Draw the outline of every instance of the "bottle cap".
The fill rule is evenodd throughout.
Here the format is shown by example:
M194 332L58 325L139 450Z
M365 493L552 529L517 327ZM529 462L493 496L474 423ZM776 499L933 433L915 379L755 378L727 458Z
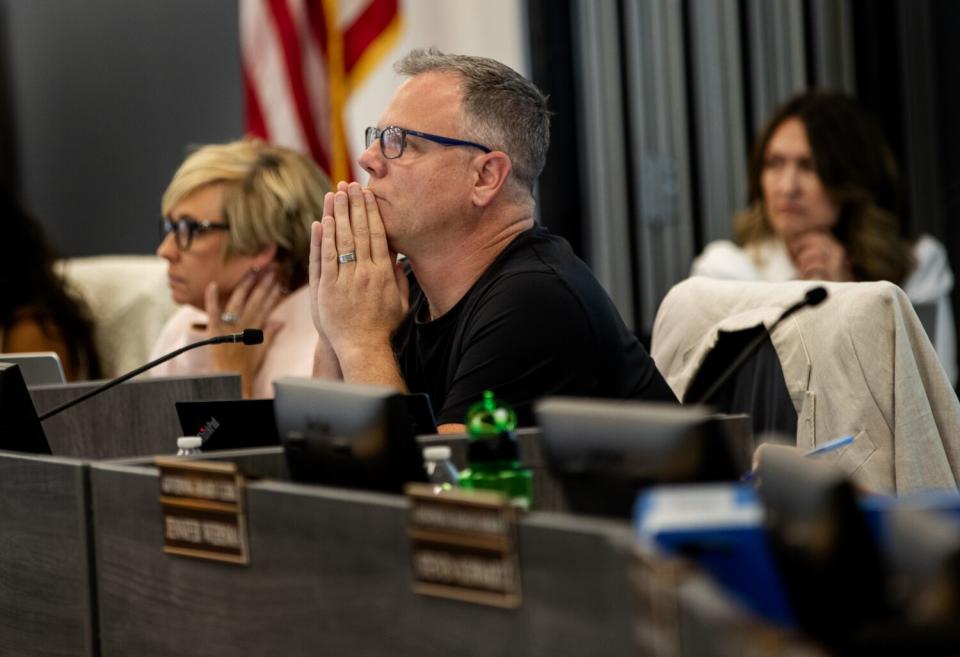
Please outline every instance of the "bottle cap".
M195 436L177 437L177 445L178 449L199 449L202 444L202 438Z
M423 458L427 461L438 461L449 460L451 457L451 447L444 445L440 445L436 446L431 446L423 448Z
M499 436L504 433L512 433L517 427L517 417L512 408L495 400L492 390L483 392L483 399L469 408L466 417L466 423L467 431L471 438L490 438Z

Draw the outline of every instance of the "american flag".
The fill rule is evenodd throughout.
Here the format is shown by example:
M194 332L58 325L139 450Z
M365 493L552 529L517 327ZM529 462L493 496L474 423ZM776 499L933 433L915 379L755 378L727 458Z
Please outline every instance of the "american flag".
M240 0L240 18L247 133L310 154L334 181L353 179L344 128L344 108L351 93L395 42L400 30L399 0Z

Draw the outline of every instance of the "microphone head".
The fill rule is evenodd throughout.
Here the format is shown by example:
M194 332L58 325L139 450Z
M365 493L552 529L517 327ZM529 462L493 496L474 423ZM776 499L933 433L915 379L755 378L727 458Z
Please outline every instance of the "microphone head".
M242 331L241 340L244 345L255 345L263 343L264 338L262 330L258 329L247 328Z
M819 305L821 303L827 298L828 294L827 290L823 287L816 287L807 291L805 297L806 305L813 306Z

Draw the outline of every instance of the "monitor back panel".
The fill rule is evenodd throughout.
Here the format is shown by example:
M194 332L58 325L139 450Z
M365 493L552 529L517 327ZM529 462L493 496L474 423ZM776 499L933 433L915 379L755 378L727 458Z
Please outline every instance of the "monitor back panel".
M273 407L273 399L180 401L175 404L183 436L199 436L203 441L201 451L215 451L259 447L276 446L280 444Z
M61 384L66 382L64 371L59 357L56 352L36 352L0 354L0 362L13 363L19 365L22 374L27 385Z
M99 459L176 453L176 438L182 434L174 402L189 400L240 399L242 395L239 375L204 375L193 377L160 377L131 380L85 401L42 423L54 455ZM29 390L39 415L80 395L103 382L85 382L48 386L33 386Z

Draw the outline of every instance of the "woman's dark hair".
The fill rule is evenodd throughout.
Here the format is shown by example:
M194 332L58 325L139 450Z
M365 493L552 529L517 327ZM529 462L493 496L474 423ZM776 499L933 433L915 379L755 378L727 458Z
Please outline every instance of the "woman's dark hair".
M773 231L763 205L762 176L769 142L779 127L789 119L798 119L804 125L819 178L839 210L839 217L833 232L847 250L856 280L886 280L900 284L915 267L912 245L899 221L903 206L901 185L895 159L877 123L849 96L836 92L808 91L792 98L777 110L760 133L751 156L748 175L750 208L735 218L734 229L737 241L742 245L772 237Z
M6 329L24 318L32 318L51 340L63 340L77 372L85 373L88 378L99 378L102 373L93 338L93 326L84 304L67 293L64 282L53 270L57 254L47 240L42 227L21 207L8 190L0 187L0 232L4 246L0 255L0 326Z

